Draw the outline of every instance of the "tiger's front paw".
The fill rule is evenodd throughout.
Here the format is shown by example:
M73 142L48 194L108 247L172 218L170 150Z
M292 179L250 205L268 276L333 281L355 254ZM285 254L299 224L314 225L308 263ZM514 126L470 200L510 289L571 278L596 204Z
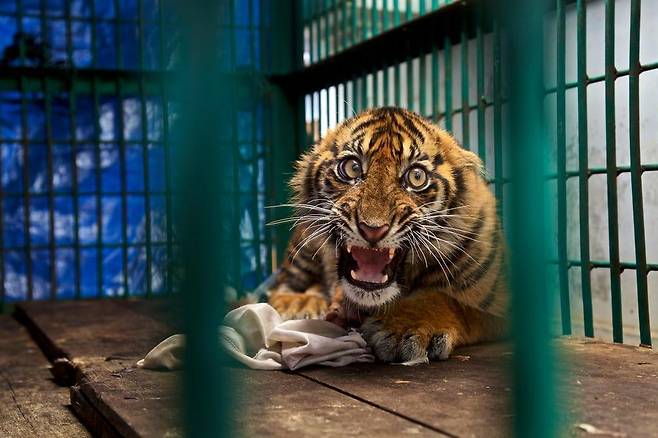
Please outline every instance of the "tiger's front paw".
M272 294L268 301L271 306L280 314L283 320L298 319L316 319L321 318L327 313L328 303L325 297L321 294L314 290L310 290L304 293L290 292L276 292Z
M434 327L429 324L425 325L419 322L405 321L389 317L385 318L371 317L361 327L364 338L378 359L385 362L407 362L426 357L432 360L447 360L456 344L457 336L453 327Z

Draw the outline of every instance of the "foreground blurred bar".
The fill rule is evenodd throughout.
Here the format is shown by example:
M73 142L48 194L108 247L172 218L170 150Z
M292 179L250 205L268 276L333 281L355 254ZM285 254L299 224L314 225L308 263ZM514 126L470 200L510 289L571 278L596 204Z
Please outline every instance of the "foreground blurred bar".
M551 303L547 277L548 238L553 234L549 231L549 219L552 214L548 207L546 185L548 150L543 111L543 13L545 9L542 1L509 0L504 10L516 12L502 17L506 22L508 31L509 69L509 121L510 143L507 149L510 179L510 209L508 238L510 243L510 278L513 291L512 320L512 332L515 346L513 366L515 421L516 435L522 437L554 437L559 431L556 421L554 375L555 359L550 341Z
M226 1L208 0L181 1L182 25L181 75L174 87L181 101L181 131L177 133L178 154L181 178L177 217L181 235L179 264L183 274L181 287L184 315L184 329L187 336L183 395L187 436L230 436L227 426L227 402L229 395L227 382L221 375L217 330L224 312L223 294L227 278L225 262L230 256L227 249L235 246L222 244L233 227L231 223L230 203L221 197L230 188L227 158L231 156L232 145L222 141L222 133L230 132L234 107L233 94L236 80L231 71L220 71L218 43L230 36L230 30L217 28L218 18L230 4Z

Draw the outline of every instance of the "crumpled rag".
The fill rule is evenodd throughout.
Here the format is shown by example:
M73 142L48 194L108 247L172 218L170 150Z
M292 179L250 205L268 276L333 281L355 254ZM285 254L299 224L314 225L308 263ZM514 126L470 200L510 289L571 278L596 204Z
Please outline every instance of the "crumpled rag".
M249 368L263 370L297 369L314 364L337 367L357 362L373 362L374 358L363 337L355 330L348 331L332 323L322 320L293 320L283 321L277 311L265 302L243 306L228 313L219 329L219 344L226 350L228 354ZM162 341L149 352L137 365L143 368L173 370L182 368L184 335L176 334Z

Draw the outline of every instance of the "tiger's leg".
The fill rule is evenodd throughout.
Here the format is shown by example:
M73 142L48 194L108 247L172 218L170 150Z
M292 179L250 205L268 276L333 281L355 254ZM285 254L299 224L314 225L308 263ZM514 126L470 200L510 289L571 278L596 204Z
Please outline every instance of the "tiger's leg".
M464 306L451 297L436 291L419 291L410 296L398 299L385 314L377 314L365 321L362 327L363 336L372 348L378 359L388 362L396 361L403 362L423 357L426 352L430 360L446 360L456 347L498 338L504 333L505 327L504 320L471 307Z
M276 309L284 320L295 319L315 319L324 317L327 311L328 306L328 302L321 286L317 284L310 287L303 292L296 292L283 287L276 290L272 291L268 300L269 304Z
M323 317L327 311L329 298L326 289L322 263L316 258L318 243L312 240L303 245L299 244L304 242L304 230L296 230L289 243L286 257L277 274L273 284L268 291L268 303L277 310L283 319L311 319Z

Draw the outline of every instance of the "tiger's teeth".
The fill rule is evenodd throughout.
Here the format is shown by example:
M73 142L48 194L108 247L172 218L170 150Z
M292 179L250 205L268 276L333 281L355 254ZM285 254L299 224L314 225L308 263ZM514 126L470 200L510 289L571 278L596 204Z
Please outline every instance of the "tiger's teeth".
M395 249L393 248L389 248L389 255L388 253L389 260L392 260L394 257L395 253Z
M388 276L386 273L382 278L380 282L381 284L382 282L382 284L387 282L388 280Z
M352 278L357 280L359 279L357 273L353 270L351 270L350 273Z
M347 252L350 253L351 253L352 245L347 245Z

